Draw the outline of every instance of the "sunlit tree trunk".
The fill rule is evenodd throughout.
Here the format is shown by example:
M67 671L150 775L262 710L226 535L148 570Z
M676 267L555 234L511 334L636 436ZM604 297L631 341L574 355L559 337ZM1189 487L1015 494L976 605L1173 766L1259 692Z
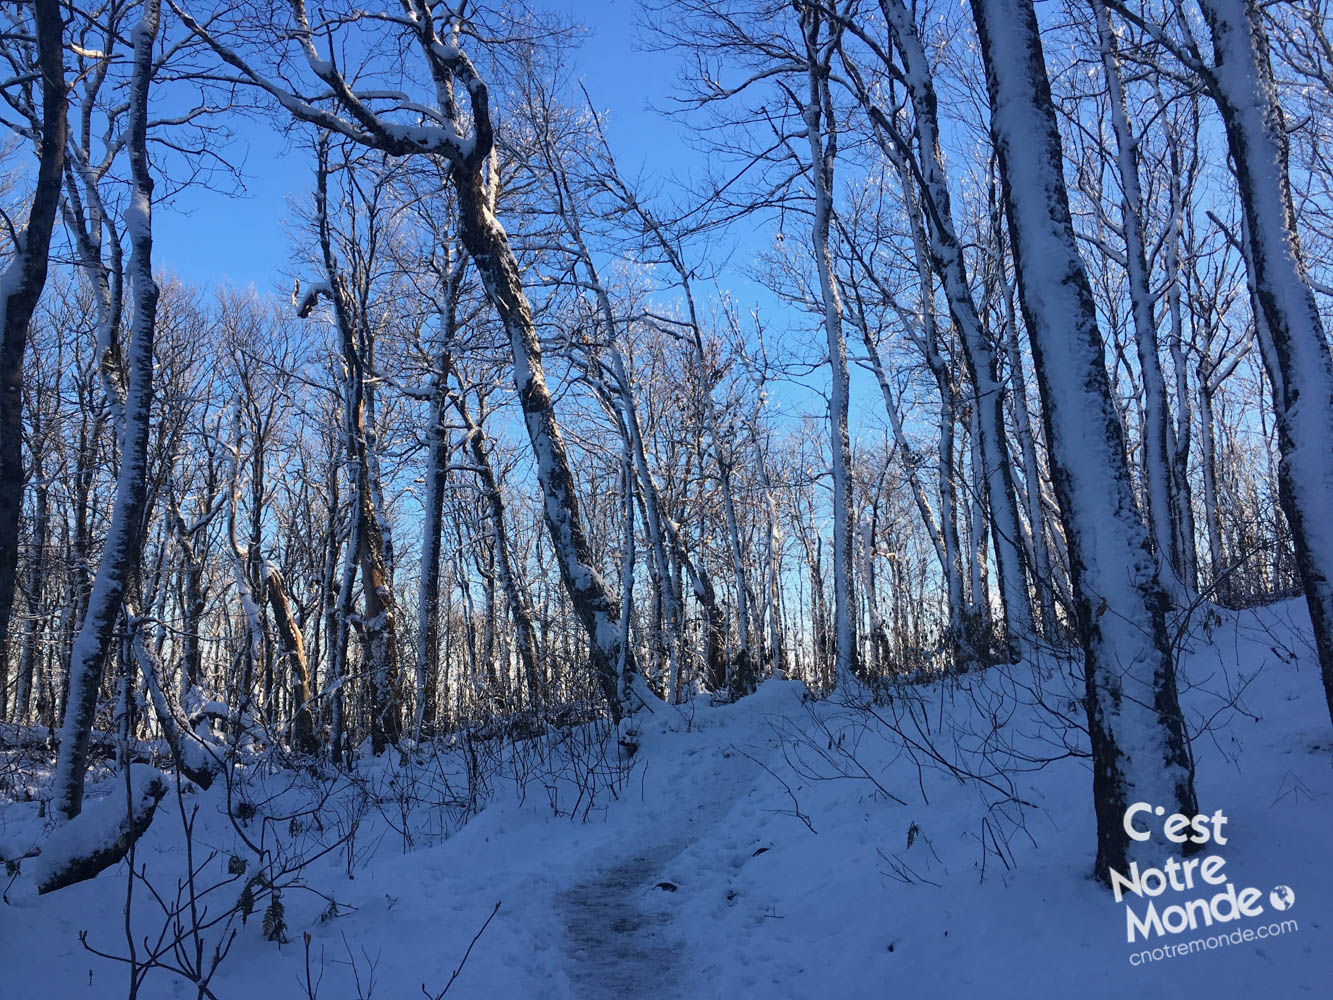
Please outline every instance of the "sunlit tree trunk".
M128 360L129 379L123 410L120 462L111 524L85 615L71 653L68 688L60 751L53 781L54 807L66 820L81 812L88 748L106 658L122 611L121 602L139 560L147 490L147 453L153 385L153 343L159 290L152 273L152 241L151 218L153 185L147 152L148 92L151 78L153 49L160 22L160 0L147 0L132 32L133 50L128 147L132 190L122 219L133 249L130 268L134 299Z
M1333 361L1302 256L1289 184L1287 132L1270 60L1262 12L1255 0L1199 0L1211 32L1215 64L1207 69L1207 81L1222 114L1248 231L1248 259L1263 320L1257 328L1274 389L1281 462L1278 469L1281 504L1292 534L1298 568L1311 617L1329 712L1333 717L1333 533L1326 524L1333 487Z
M29 326L46 281L50 244L62 187L66 132L66 97L64 73L61 5L55 0L35 0L32 6L36 41L35 67L41 96L40 118L31 122L38 135L38 166L26 226L17 233L12 257L0 275L0 719L8 717L9 662L8 635L17 579L19 534L24 476L22 456L23 362Z
M839 29L813 4L798 4L805 47L808 90L802 110L809 150L809 169L813 191L812 244L822 306L822 323L826 339L831 385L828 407L832 488L835 677L840 684L861 670L857 657L857 616L853 582L855 540L853 534L850 436L848 422L850 383L843 326L842 303L829 244L834 206L834 173L837 154L838 123L835 117L830 82L832 49Z
M1130 841L1122 822L1128 804L1145 800L1191 816L1197 812L1192 769L1176 689L1174 663L1165 622L1165 602L1144 523L1136 505L1124 448L1123 429L1113 404L1090 285L1076 243L1062 171L1064 159L1032 0L971 0L986 69L992 115L991 128L998 154L1021 301L1041 391L1053 478L1065 526L1077 624L1085 656L1086 707L1093 760L1093 795L1097 821L1097 875L1105 880L1108 868L1126 871L1131 856L1156 860L1163 845Z

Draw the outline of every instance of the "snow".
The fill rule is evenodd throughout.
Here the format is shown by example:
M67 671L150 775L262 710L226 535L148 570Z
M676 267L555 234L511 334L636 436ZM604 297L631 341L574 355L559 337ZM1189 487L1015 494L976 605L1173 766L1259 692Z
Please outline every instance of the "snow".
M1280 100L1266 56L1258 58L1249 18L1259 18L1257 10L1241 0L1202 0L1200 7L1210 24L1217 64L1209 70L1213 86L1226 116L1232 155L1236 160L1248 236L1250 280L1262 306L1265 322L1256 322L1256 331L1271 380L1279 389L1283 478L1299 522L1294 526L1298 548L1310 553L1302 569L1308 596L1326 618L1333 617L1333 584L1326 578L1326 567L1333 565L1333 534L1322 515L1333 489L1333 460L1326 442L1333 429L1333 359L1301 254L1290 204L1287 152L1278 138Z
M461 52L456 43L451 41L447 43L433 42L431 46L432 51L437 57L446 62L452 62L458 60L461 56Z
M332 286L327 282L322 281L308 284L302 292L299 282L293 292L292 303L298 316L305 317L315 308L321 295L332 298Z
M441 990L498 900L500 909L478 941L448 996L781 998L899 996L1065 997L1324 995L1333 964L1323 940L1333 918L1333 868L1326 863L1330 738L1302 602L1252 612L1215 614L1196 630L1182 667L1182 701L1193 732L1216 714L1215 726L1195 739L1201 811L1226 813L1227 844L1214 849L1237 888L1291 886L1299 931L1133 967L1124 907L1091 874L1095 833L1086 760L1060 756L1060 734L1022 692L1039 681L1050 703L1077 692L1063 664L1021 665L903 689L877 712L888 719L912 706L923 729L904 728L919 744L931 734L955 764L982 771L976 748L998 714L1001 756L1023 810L978 782L963 782L851 705L809 700L798 682L769 682L735 705L654 706L605 738L597 790L561 750L598 745L590 729L554 732L494 761L495 743L476 743L486 777L479 813L468 809L462 754L446 751L420 765L367 759L355 782L288 772L259 760L236 769L233 796L282 821L248 820L239 828L308 861L300 885L284 889L288 945L264 940L257 907L211 985L218 996L304 996L304 931L323 997L356 996L353 966L364 984L373 966L374 996L403 997ZM79 929L101 950L123 950L124 863L87 882L39 898L29 862L9 890L0 953L8 998L123 996L123 970L82 950ZM255 861L226 815L223 782L184 800L198 811L195 851L203 885L222 880L231 854ZM159 892L172 890L184 864L179 807L168 795L137 852ZM0 814L5 838L22 846L44 828L34 803L12 802ZM90 783L85 818L123 811L123 783L113 775ZM142 997L193 995L161 971L150 973ZM136 889L135 930L154 936L163 921ZM437 802L414 808L406 825L394 799L400 788ZM346 833L356 821L355 840L317 858L319 847ZM617 757L616 735L639 743L633 758ZM1267 915L1221 928L1268 926ZM291 832L291 815L304 816L305 830ZM951 730L979 734L953 744ZM1242 711L1226 710L1238 690ZM1058 758L1038 767L1024 757Z
M1126 801L1183 802L1188 798L1188 762L1157 704L1170 702L1170 683L1158 610L1160 589L1146 529L1133 496L1119 415L1112 404L1102 340L1085 268L1076 245L1061 169L1061 141L1046 86L1044 62L1034 9L1008 0L977 0L974 8L986 58L992 108L992 129L1003 166L1005 197L1022 300L1045 410L1053 480L1062 513L1080 618L1098 669L1090 720L1114 741L1118 754L1105 760L1106 772L1097 778ZM1135 854L1149 845L1129 845Z
M107 796L85 807L77 817L55 828L40 844L41 852L33 866L32 874L36 884L42 885L77 861L111 849L130 827L126 793L122 781L117 780ZM154 805L165 793L168 779L160 770L144 765L132 765L130 769L130 787L128 801L133 803L132 817L137 820L152 810Z

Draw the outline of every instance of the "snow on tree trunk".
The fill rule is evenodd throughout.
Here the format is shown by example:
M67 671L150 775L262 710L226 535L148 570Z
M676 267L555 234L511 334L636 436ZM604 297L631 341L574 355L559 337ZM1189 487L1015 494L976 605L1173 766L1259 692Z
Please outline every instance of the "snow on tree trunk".
M1333 492L1333 361L1307 274L1298 237L1288 175L1288 140L1259 5L1252 0L1200 0L1213 42L1214 62L1205 75L1223 117L1246 224L1249 265L1263 322L1255 322L1265 362L1274 386L1280 461L1278 472L1280 503L1292 533L1297 565L1310 613L1329 712L1333 718L1333 529L1327 517Z
M586 285L593 294L606 336L593 355L595 364L598 355L604 353L609 360L612 383L605 390L618 406L617 425L623 437L634 474L639 483L644 506L645 524L657 587L657 603L661 620L657 629L659 646L665 651L668 662L666 701L672 705L676 702L680 671L680 642L683 614L664 540L664 516L658 488L647 459L632 385L618 340L619 326L613 303L584 238L578 197L571 185L567 170L547 139L543 147L546 163L561 194L557 210L572 245L571 252L586 274ZM603 381L599 373L590 371L590 377L599 384Z
M1092 0L1100 45L1100 56L1108 89L1112 124L1117 146L1117 164L1123 196L1121 214L1133 324L1143 389L1143 422L1144 476L1147 520L1162 575L1162 581L1178 602L1183 602L1183 559L1172 514L1176 509L1172 478L1166 386L1161 367L1148 262L1142 223L1143 201L1140 184L1137 145L1131 129L1121 72L1117 42L1103 0ZM1175 282L1178 275L1170 274L1168 280Z
M128 799L119 785L113 792L61 826L46 838L33 870L33 875L39 894L45 894L94 877L123 858L151 824L157 806L168 790L167 779L159 770L142 765L132 765L130 769Z
M1163 844L1129 841L1123 826L1124 809L1133 802L1145 801L1191 815L1197 812L1192 770L1176 688L1174 668L1164 617L1165 603L1147 533L1133 495L1120 421L1112 401L1090 285L1077 249L1062 172L1063 156L1032 0L971 0L985 63L992 114L991 128L998 153L1022 306L1041 392L1053 478L1064 522L1075 601L1075 616L1085 655L1086 707L1093 758L1093 792L1097 823L1096 875L1106 880L1108 867L1126 871L1130 858L1156 859Z
M632 664L632 651L622 650L618 605L595 566L579 510L574 480L542 366L540 344L518 265L506 233L495 215L485 167L496 147L488 87L458 43L459 20L446 20L446 38L440 38L432 12L410 18L411 37L430 72L438 113L430 125L406 128L379 119L358 96L332 60L319 56L303 3L292 2L289 11L310 72L332 88L340 107L349 113L355 124L283 90L252 68L183 10L182 21L250 82L266 91L295 117L394 156L435 155L445 159L457 197L461 239L481 277L485 293L500 319L512 352L512 375L534 457L545 519L565 589L591 643L593 672L616 722L621 716L616 665L623 659ZM455 95L466 91L470 113L465 121ZM450 124L442 128L434 123L442 118Z
M314 753L317 749L312 711L313 687L302 632L291 614L283 576L276 566L266 561L264 568L267 594L279 642L278 659L286 659L293 682L292 698L295 708L293 714L291 739L293 747L300 753Z
M128 605L127 614L133 652L177 769L201 788L207 789L222 768L225 749L204 736L191 729L178 703L170 698L164 670L156 654L143 638L144 623L136 619Z
M913 107L919 168L918 181L930 210L926 214L930 263L943 286L952 319L959 334L964 359L976 396L986 503L993 528L992 537L1002 607L1008 633L1017 639L1028 636L1032 628L1032 610L1019 546L1021 536L1011 462L1004 427L1004 388L998 377L998 361L973 299L967 267L954 224L947 173L940 141L933 72L914 19L901 0L885 0L880 4L903 62L903 75ZM874 105L870 93L858 95L868 109ZM889 122L880 112L880 138Z
M800 7L805 44L809 89L802 112L810 156L809 169L813 191L812 242L822 304L822 316L831 381L828 408L829 417L833 523L835 679L841 685L859 671L857 639L857 611L853 589L854 538L851 511L851 460L848 418L850 383L840 295L830 244L834 191L834 172L837 153L837 129L829 80L829 61L838 30L835 26L832 39L824 38L824 19L815 7Z
M579 510L576 487L541 362L541 349L517 263L505 232L493 214L483 180L481 162L469 162L451 169L459 204L462 240L479 272L489 301L498 313L511 346L513 379L536 464L537 477L542 492L543 512L563 582L575 612L591 640L592 667L614 722L621 717L617 664L625 661L627 669L633 671L633 652L622 647L618 605L595 566Z
M67 820L77 816L81 809L89 739L95 715L102 674L128 582L139 562L147 489L147 452L153 384L153 345L159 289L153 278L151 217L153 184L147 153L147 109L154 43L160 22L160 0L149 0L132 31L133 65L129 102L128 145L132 187L122 219L132 246L131 275L134 297L128 364L129 384L124 403L120 461L110 526L85 616L71 651L67 697L59 755L53 782L54 808Z
M62 44L63 19L57 0L35 0L33 11L36 40L36 68L40 78L42 116L31 123L38 131L39 162L26 226L17 234L13 257L0 274L0 718L7 717L9 626L16 587L24 473L22 456L23 362L29 325L46 281L50 243L63 180L66 122L66 101Z

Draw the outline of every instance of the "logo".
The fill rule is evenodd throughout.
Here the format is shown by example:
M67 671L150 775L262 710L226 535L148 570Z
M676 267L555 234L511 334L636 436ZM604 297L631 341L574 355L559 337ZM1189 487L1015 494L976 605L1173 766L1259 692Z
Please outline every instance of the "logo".
M1201 857L1166 856L1157 867L1140 868L1139 861L1132 861L1126 874L1109 867L1108 872L1116 903L1125 907L1127 943L1154 946L1130 955L1130 963L1135 965L1283 934L1300 929L1294 920L1233 929L1226 925L1261 917L1267 912L1284 913L1295 905L1295 892L1289 885L1276 885L1267 894L1255 887L1236 887L1225 870L1227 860L1218 852ZM1220 809L1210 815L1187 816L1178 812L1167 816L1165 808L1141 801L1128 807L1122 820L1126 836L1141 843L1153 839L1152 817L1161 818L1160 833L1169 843L1214 848L1228 845L1227 818ZM1213 933L1180 944L1175 940L1188 932Z
M1270 904L1276 911L1285 911L1291 907L1295 901L1295 896L1294 892L1290 887L1283 885L1279 885L1272 890L1269 895Z

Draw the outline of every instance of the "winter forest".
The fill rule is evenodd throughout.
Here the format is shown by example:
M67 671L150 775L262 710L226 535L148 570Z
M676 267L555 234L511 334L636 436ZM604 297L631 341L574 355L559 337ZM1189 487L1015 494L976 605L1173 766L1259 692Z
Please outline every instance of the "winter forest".
M1333 10L1330 0L409 0L380 4L182 0L26 0L0 6L0 994L27 998L855 998L1325 995L1332 970L1333 872L1324 843L1333 812Z

